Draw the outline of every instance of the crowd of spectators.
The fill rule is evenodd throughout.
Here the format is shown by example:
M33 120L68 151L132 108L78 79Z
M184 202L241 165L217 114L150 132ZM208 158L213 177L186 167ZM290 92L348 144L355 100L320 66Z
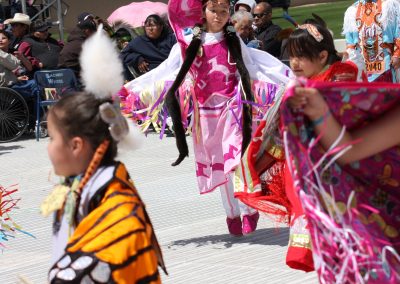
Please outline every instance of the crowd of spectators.
M27 94L33 91L34 86L29 82L33 77L34 73L39 70L50 70L60 68L71 68L79 81L80 71L79 57L83 42L96 31L98 24L97 18L88 12L81 13L78 17L76 27L70 31L66 42L62 43L53 38L50 33L51 25L45 21L39 20L31 21L34 7L28 2L30 16L20 12L20 1L13 1L13 17L4 20L3 28L0 32L1 41L8 41L1 48L0 86L7 86L16 85L17 91ZM138 36L131 32L128 27L114 32L121 50L121 58L124 64L126 80L131 80L155 68L168 57L172 46L176 43L176 39L166 20L155 14L147 17L143 25L143 34ZM281 41L277 39L277 35L281 29L272 23L272 6L265 2L258 3L254 0L238 0L233 7L232 23L246 45L263 50L279 58L281 46ZM8 49L4 50L6 44Z

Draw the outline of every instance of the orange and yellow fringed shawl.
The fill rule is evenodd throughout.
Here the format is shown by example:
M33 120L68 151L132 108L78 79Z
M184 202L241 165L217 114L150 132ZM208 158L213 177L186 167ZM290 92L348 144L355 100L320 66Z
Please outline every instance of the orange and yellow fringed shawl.
M158 264L165 270L164 264L159 245L155 236L153 228L144 206L123 164L117 164L113 178L106 185L104 189L100 189L97 194L104 194L99 205L89 204L90 213L80 222L69 241L65 253L53 267L49 274L52 283L68 278L79 282L83 279L89 279L105 283L143 283L160 283L160 278L157 266Z

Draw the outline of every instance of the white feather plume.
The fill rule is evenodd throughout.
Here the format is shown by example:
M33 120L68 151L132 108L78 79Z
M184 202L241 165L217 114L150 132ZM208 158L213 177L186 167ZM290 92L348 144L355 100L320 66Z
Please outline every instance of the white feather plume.
M128 151L135 150L139 148L143 145L145 137L142 131L137 128L134 124L132 120L125 118L127 121L129 128L129 132L118 144L118 149L123 153Z
M344 20L342 34L343 35L347 34L345 33L357 32L358 30L356 22L357 7L356 4L353 4L347 9L344 15Z
M91 93L100 98L107 98L118 92L123 85L123 67L115 43L108 37L103 29L102 24L98 28L97 32L85 41L82 47L82 51L80 56L81 74L86 91Z

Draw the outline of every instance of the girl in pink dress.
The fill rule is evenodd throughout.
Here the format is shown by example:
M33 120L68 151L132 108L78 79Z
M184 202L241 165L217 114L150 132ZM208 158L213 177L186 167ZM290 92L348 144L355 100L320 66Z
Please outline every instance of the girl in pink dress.
M125 112L144 121L144 129L154 122L164 123L166 115L164 101L172 120L180 156L172 166L178 165L188 154L185 131L188 101L191 100L193 105L192 128L197 180L201 195L219 188L226 213L229 232L237 236L253 232L256 228L259 216L257 211L236 200L233 194L233 172L240 162L241 154L251 140L252 130L257 120L281 94L291 71L279 61L267 53L258 50L248 49L238 37L229 22L229 1L171 0L168 5L170 21L177 37L178 44L174 46L168 59L156 69L127 84L120 94Z

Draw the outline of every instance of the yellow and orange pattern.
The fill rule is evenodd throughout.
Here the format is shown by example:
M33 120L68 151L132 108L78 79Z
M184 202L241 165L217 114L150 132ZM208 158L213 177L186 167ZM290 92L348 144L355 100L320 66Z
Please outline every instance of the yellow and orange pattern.
M89 204L89 213L79 224L69 240L65 253L52 268L49 274L50 283L162 283L158 270L158 264L165 270L160 248L154 233L153 228L144 206L123 164L117 164L113 178L101 189L95 194L104 194L99 204Z

